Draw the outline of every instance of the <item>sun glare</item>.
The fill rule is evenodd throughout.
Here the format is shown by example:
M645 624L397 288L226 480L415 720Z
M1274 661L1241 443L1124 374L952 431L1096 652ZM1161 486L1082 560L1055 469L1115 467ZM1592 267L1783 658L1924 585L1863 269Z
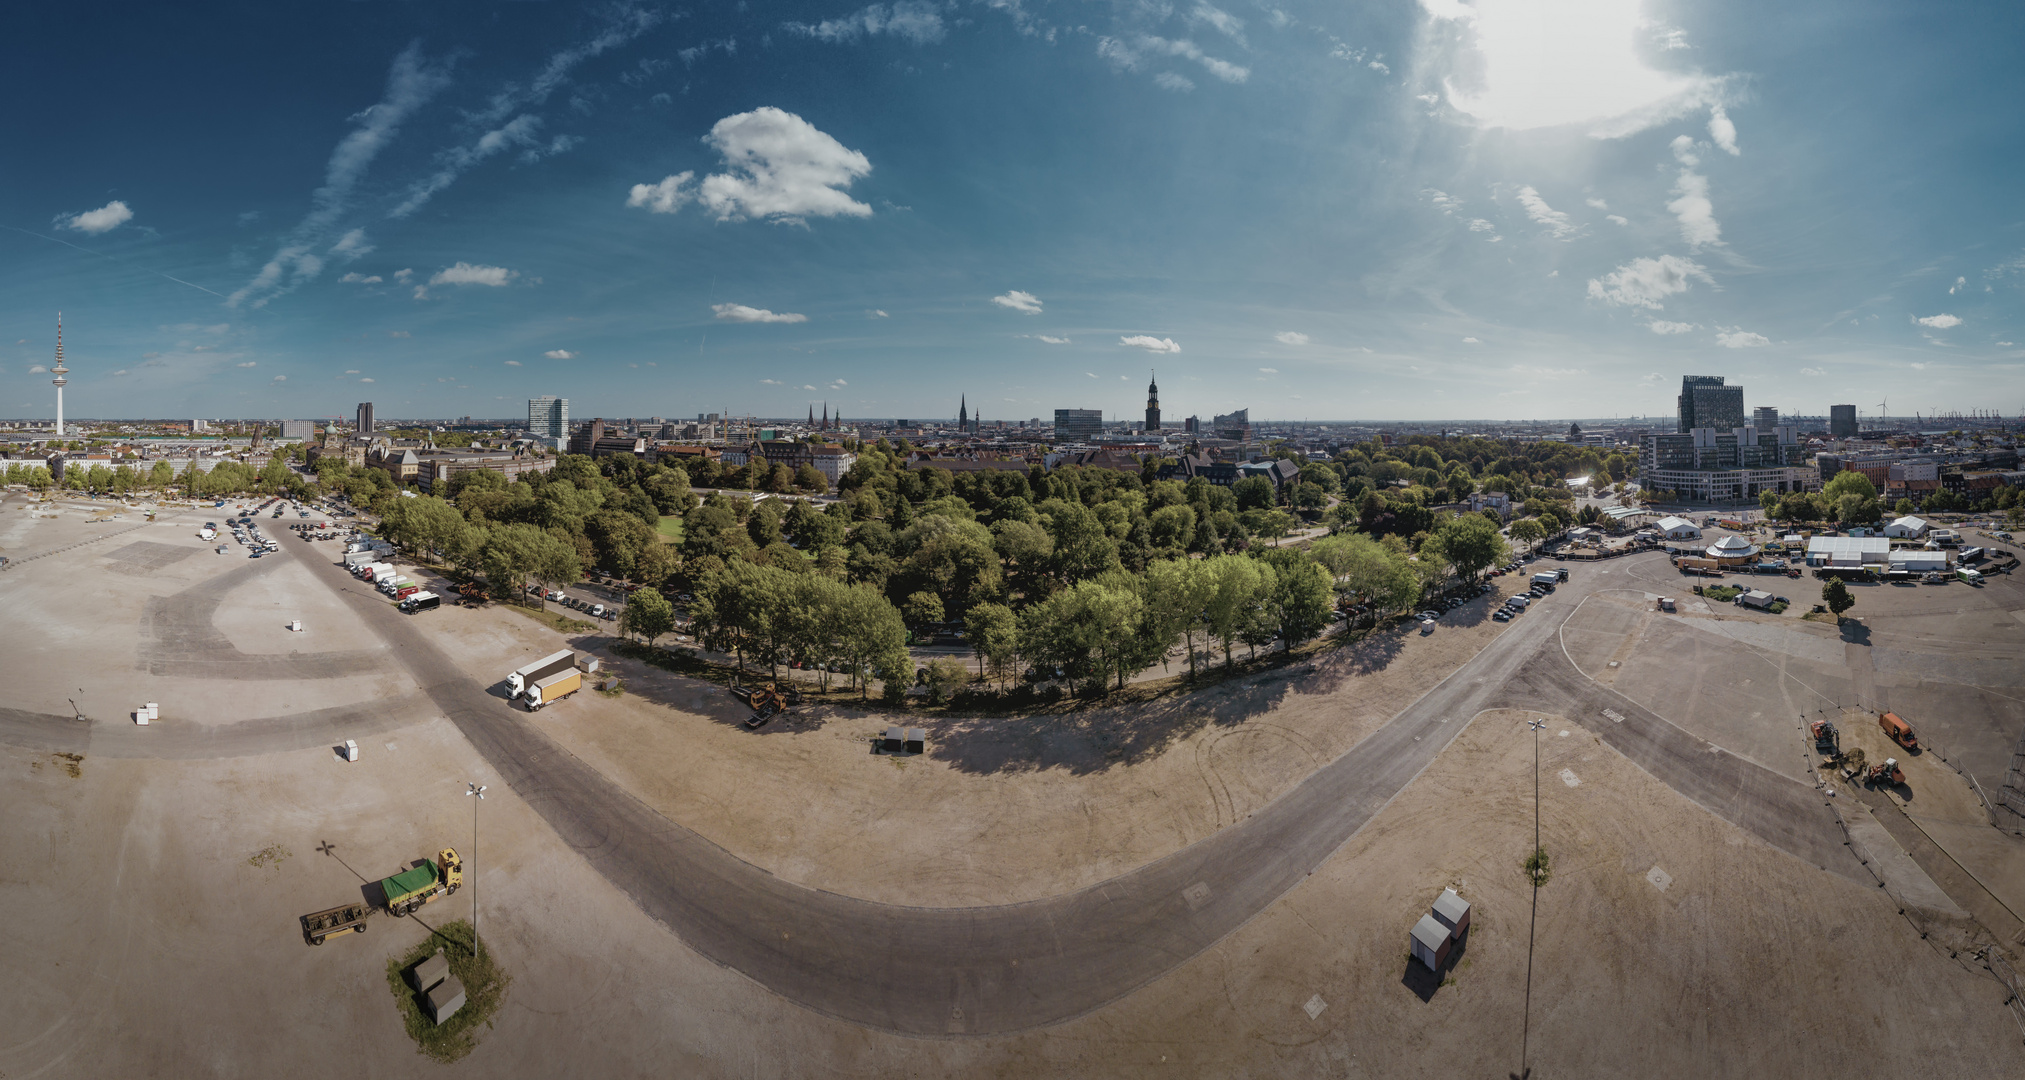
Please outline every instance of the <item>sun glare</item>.
M1637 0L1481 0L1470 8L1450 1L1425 5L1437 19L1465 27L1458 73L1445 80L1449 103L1485 126L1525 130L1579 123L1594 123L1654 113L1673 113L1700 102L1708 83L1702 77L1673 75L1653 69L1639 56L1639 39L1648 28Z

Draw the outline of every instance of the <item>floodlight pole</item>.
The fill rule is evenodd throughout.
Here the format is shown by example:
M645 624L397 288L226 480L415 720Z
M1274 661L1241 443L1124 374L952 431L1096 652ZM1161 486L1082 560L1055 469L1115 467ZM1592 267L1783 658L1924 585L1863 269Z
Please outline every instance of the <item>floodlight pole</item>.
M1529 928L1528 962L1526 982L1524 1017L1522 1021L1522 1054L1520 1078L1530 1077L1528 1064L1530 1028L1530 997L1533 956L1537 922L1537 901L1540 869L1535 862L1529 872L1532 888L1532 913ZM1528 861L1538 860L1540 853L1539 733L1545 727L1545 720L1541 718L1526 721L1532 732L1535 755L1535 849Z
M473 892L473 959L475 964L478 958L478 926L479 916L477 878L475 867L477 848L478 826L478 804L483 801L487 787L468 782L466 795L475 797L473 804L474 815L473 822L473 838L470 864L472 868L470 874L470 881Z

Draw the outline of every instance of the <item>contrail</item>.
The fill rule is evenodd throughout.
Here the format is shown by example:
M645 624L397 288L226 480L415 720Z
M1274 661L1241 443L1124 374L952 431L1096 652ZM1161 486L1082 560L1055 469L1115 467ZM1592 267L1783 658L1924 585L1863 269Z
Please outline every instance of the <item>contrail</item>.
M198 290L221 299L229 299L224 295L202 286L147 267L138 266L104 253L85 248L57 237L34 232L16 227L0 225L0 228L47 240L133 268L137 269Z

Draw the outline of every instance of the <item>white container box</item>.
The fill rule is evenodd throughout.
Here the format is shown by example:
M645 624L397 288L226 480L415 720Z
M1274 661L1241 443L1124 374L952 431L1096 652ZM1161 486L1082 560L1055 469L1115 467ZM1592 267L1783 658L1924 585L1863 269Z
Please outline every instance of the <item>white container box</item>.
M159 719L159 708L157 703L149 701L146 705L148 719L151 721Z
M348 739L345 743L345 753L347 762L355 762L359 760L359 746L355 740Z

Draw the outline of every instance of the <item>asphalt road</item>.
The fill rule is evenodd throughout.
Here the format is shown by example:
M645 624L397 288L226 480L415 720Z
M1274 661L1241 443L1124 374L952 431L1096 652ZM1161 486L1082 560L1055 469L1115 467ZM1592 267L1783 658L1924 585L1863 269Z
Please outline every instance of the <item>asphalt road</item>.
M1221 939L1298 885L1409 783L1483 710L1510 706L1549 709L1588 725L1629 758L1706 807L1809 862L1868 882L1813 790L1719 751L1584 678L1561 651L1558 627L1583 597L1613 578L1581 564L1573 581L1517 620L1488 647L1375 733L1255 815L1181 851L1082 891L1006 907L916 908L873 903L782 881L655 812L562 748L490 689L473 683L430 641L426 621L403 616L300 544L282 546L283 557L306 560L378 633L428 696L508 784L601 873L697 951L808 1008L856 1023L913 1036L992 1035L1060 1023L1127 995ZM225 730L169 755L254 753L312 733L256 723L239 736ZM0 712L0 736L78 737L75 720ZM99 752L126 744L102 723L90 741ZM318 717L318 737L343 718ZM1626 716L1621 724L1603 716L1603 707Z
M605 876L700 953L809 1008L868 1026L919 1036L1004 1033L1057 1023L1102 1006L1153 980L1234 930L1302 881L1413 779L1480 711L1543 696L1565 707L1589 707L1594 688L1562 655L1557 627L1584 592L1578 582L1523 616L1490 646L1370 737L1254 816L1195 845L1086 890L1013 906L931 909L879 904L784 882L659 815L557 745L504 700L465 678L414 622L356 589L343 592L498 774ZM1808 861L1861 877L1825 807L1804 807L1812 791L1735 757L1701 751L1689 766L1680 760L1693 739L1663 720L1623 703L1630 729L1612 723L1613 744L1657 775L1684 784L1690 796ZM344 583L341 569L322 567L334 586Z

